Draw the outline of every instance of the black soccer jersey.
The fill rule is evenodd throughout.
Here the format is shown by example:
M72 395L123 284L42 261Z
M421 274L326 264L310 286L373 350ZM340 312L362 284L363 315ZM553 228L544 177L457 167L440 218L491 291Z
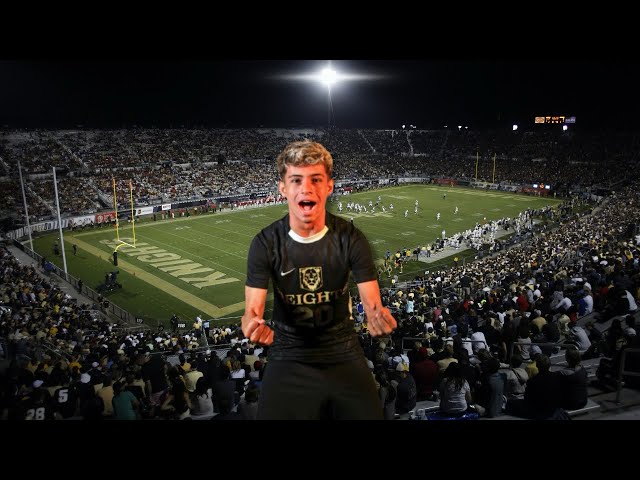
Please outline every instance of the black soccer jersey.
M273 315L274 341L270 349L269 358L275 360L295 360L307 362L332 363L358 358L362 353L350 316L351 301L348 289L349 272L353 272L356 283L360 283L377 279L376 272L368 242L362 233L352 224L327 212L326 217L327 233L321 238L311 243L302 243L289 236L290 227L288 215L262 230L253 240L250 248L246 286L267 289L270 277L274 285L274 310Z

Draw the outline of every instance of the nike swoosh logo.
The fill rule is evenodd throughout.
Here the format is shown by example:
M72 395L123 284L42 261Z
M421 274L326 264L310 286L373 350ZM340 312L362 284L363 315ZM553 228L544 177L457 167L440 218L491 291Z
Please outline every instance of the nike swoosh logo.
M285 276L289 274L295 270L295 268L292 269L286 272L282 272L281 270L281 276Z

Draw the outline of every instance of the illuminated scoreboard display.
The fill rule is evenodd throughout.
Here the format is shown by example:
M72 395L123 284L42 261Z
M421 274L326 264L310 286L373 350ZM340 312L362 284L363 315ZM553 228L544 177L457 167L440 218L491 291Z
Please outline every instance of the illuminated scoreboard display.
M576 120L575 116L568 117L564 116L538 116L534 118L536 124L563 124L570 123L575 124Z

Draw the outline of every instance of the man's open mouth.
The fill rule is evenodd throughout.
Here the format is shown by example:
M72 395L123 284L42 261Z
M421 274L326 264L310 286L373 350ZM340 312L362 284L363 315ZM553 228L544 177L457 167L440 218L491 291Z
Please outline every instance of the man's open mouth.
M299 202L299 205L303 212L311 212L315 206L317 202L305 200Z

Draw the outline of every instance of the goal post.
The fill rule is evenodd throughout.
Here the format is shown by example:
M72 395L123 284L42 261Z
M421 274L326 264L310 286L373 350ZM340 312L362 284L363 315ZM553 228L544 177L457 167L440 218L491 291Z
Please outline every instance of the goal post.
M116 182L115 177L112 177L113 195L115 218L116 239L119 243L115 246L114 253L122 246L129 246L136 249L135 222L135 212L133 198L132 183L132 179L129 179L130 201L131 215L132 231L133 245L120 239L119 232L120 228L120 224L117 205L117 197Z

